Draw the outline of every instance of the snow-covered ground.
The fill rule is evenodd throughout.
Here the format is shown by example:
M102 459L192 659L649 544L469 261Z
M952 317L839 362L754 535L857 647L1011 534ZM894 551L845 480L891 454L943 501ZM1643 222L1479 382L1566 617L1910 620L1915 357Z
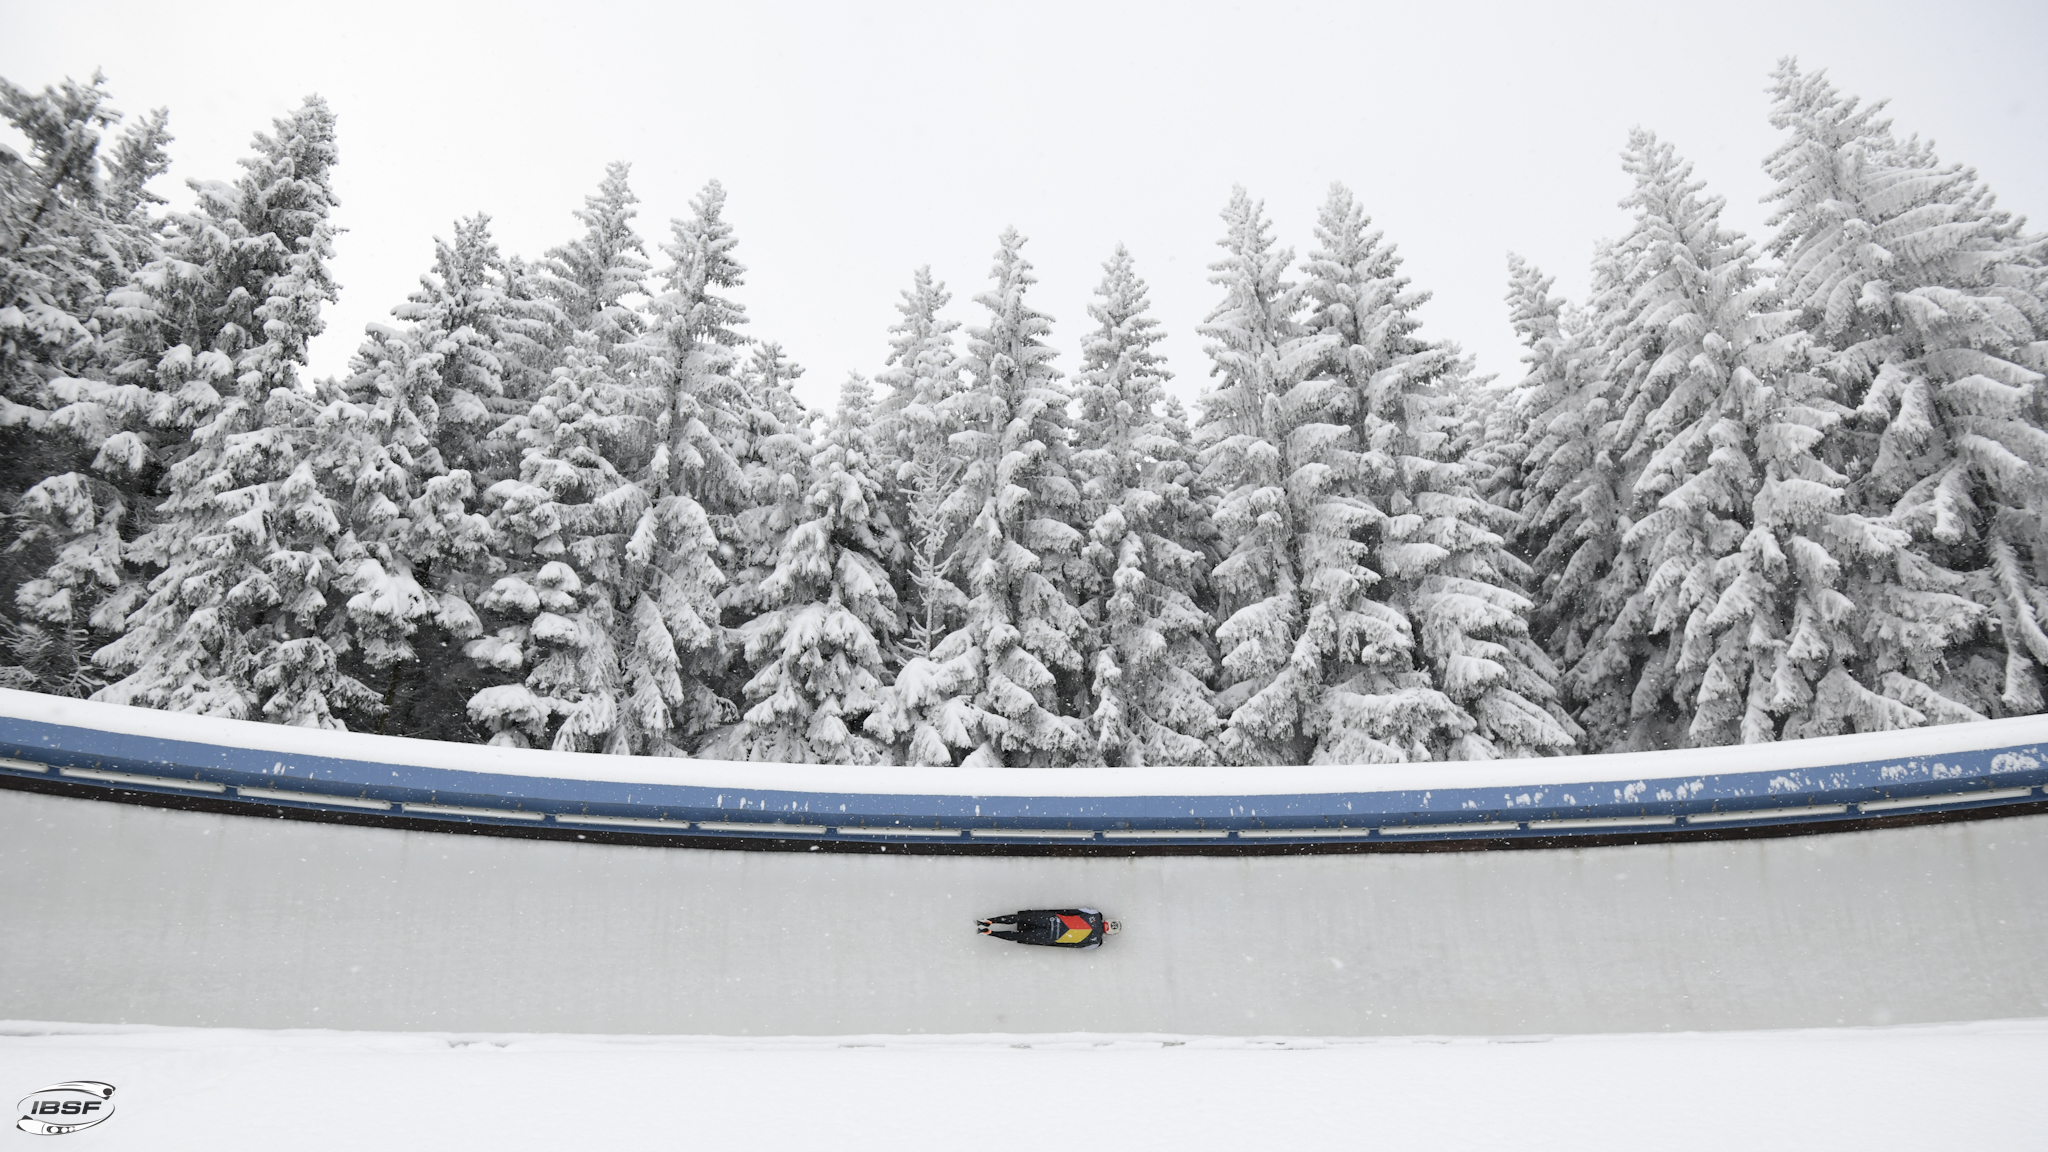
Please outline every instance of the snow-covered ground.
M115 1084L116 1115L64 1146L106 1149L540 1149L620 1147L727 1149L1113 1148L1748 1149L2038 1149L2048 1142L2048 1019L1967 1024L1764 1032L1480 1038L1260 1039L1085 1034L753 1039L186 1029L0 1022L0 1091L11 1099L56 1081L91 1078Z

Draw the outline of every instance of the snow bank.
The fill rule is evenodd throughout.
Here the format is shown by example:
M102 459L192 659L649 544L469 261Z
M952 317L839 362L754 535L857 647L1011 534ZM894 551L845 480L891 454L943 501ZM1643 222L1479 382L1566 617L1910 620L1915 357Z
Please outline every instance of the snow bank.
M235 747L296 756L333 758L524 777L795 792L1001 796L1232 796L1507 787L1670 778L1699 774L1789 772L1879 761L1902 761L2048 742L2048 715L1737 747L1493 761L1270 768L1179 767L1036 770L1031 769L874 766L784 765L577 753L440 742L212 718L0 689L0 717L151 738Z
M1087 1143L1128 1151L1227 1147L1602 1150L1969 1148L1976 1152L2038 1148L2048 1101L2035 1087L2048 1070L2048 1021L2026 1020L1962 1025L1706 1034L1348 1040L1083 1034L770 1039L114 1028L0 1021L0 1083L19 1093L83 1075L115 1084L117 1114L81 1138L97 1149L167 1152L237 1148L488 1147L501 1152L578 1147L676 1147L901 1151L951 1144L1038 1151L1070 1130ZM1875 1093L1910 1068L1912 1091Z

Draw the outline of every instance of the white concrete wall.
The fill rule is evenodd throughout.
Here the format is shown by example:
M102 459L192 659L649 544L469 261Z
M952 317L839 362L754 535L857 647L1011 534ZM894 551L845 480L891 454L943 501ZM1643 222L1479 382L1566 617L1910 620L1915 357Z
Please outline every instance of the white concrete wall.
M1088 1031L1319 1035L1537 1033L1786 1027L2048 1016L2048 816L1794 838L1575 850L1281 857L1003 858L732 852L580 845L208 815L0 791L0 1018L260 1027L816 1035L883 1032ZM976 937L971 920L996 911L1087 902L1125 920L1126 932L1095 951L1029 949Z

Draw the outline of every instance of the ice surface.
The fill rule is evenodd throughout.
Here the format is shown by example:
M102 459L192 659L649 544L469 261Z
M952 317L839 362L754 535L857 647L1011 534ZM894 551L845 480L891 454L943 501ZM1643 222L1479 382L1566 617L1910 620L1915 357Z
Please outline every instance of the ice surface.
M1564 850L1256 857L962 857L872 853L712 851L468 836L168 810L0 791L0 851L10 888L0 930L0 1013L22 1018L212 1027L754 1035L1069 1031L1369 1035L1643 1032L1939 1023L2048 1013L2048 815L1830 835ZM1124 921L1111 944L1084 952L1004 946L973 934L973 919L1016 909L1088 905Z

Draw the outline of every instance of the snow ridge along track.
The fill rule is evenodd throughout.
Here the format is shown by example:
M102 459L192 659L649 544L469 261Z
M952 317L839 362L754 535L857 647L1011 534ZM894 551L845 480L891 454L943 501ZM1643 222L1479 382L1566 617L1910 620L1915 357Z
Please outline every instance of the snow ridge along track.
M1556 847L1840 831L2048 811L2048 716L1746 747L1478 763L1261 769L976 770L762 765L516 750L218 720L0 690L0 787L185 809L464 833L705 848L1020 855L1250 854Z

